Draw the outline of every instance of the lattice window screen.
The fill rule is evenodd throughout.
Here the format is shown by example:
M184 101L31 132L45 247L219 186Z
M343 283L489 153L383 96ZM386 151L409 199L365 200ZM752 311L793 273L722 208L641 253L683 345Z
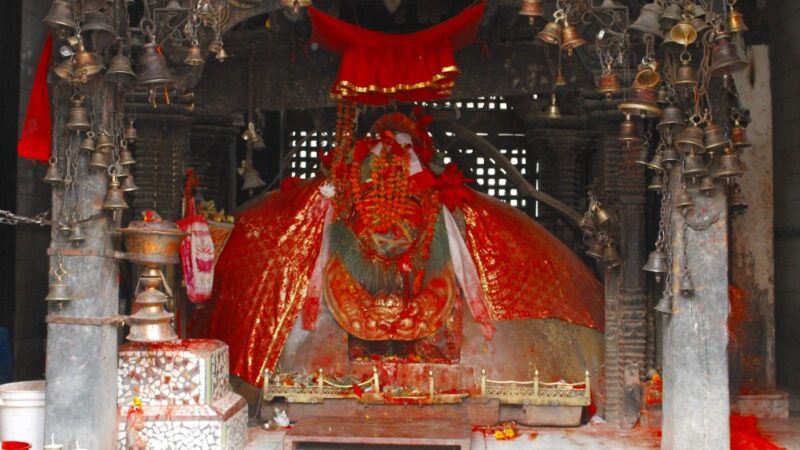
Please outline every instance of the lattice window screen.
M333 137L334 133L325 131L321 132L312 131L295 130L290 133L290 147L294 150L294 154L289 163L289 171L291 176L307 179L314 175L318 168L320 155L329 147L330 141Z

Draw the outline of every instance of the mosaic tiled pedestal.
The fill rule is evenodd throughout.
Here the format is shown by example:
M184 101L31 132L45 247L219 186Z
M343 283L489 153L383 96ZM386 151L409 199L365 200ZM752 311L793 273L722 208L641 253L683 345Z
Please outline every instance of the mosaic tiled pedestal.
M145 428L141 433L147 441L149 450L172 449L182 449L237 450L243 448L246 439L248 414L246 401L230 389L228 374L229 367L228 348L223 342L214 340L184 340L175 342L154 344L130 343L121 346L118 373L119 449L125 449L126 440L125 425L127 412L134 397L140 397L146 421Z

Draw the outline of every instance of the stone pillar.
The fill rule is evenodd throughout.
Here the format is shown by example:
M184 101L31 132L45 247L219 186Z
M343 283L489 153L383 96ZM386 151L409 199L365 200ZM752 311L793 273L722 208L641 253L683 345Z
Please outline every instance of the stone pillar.
M671 245L673 254L672 280L673 314L664 319L664 385L662 449L669 450L695 449L700 450L724 450L730 448L727 344L728 291L727 204L724 192L719 192L709 198L699 194L692 197L696 204L693 212L686 217L674 210L671 217L673 234ZM684 264L684 238L688 267L695 287L694 296L684 297L679 290L681 268ZM670 178L678 181L680 168L674 168ZM673 195L677 194L679 186L671 186Z
M87 239L81 248L83 256L52 256L50 263L51 271L57 267L60 259L68 273L65 280L72 288L75 300L49 306L47 326L45 436L52 436L66 448L74 448L77 440L82 448L97 449L111 449L117 446L116 382L118 334L117 325L81 325L73 323L54 323L54 317L100 319L116 316L118 309L118 261L105 256L106 252L116 250L112 238L114 225L108 213L83 224ZM108 177L105 173L87 169L87 155L82 151L75 178L79 197L78 212L83 219L99 213L106 193ZM109 112L115 109L113 93L100 79L98 84L86 88L95 111L95 117L101 118L105 124L109 123ZM53 227L50 254L57 254L72 249L64 234ZM61 189L53 192L53 216L58 217L64 201ZM55 136L59 136L63 129L61 124L55 123ZM65 98L55 98L54 103L67 103ZM61 139L57 139L53 145L56 152Z

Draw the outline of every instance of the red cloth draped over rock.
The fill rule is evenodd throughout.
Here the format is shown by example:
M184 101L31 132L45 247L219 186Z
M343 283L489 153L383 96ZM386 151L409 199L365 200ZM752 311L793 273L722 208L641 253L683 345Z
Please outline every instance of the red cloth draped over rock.
M331 92L334 97L369 104L386 104L393 100L404 102L433 100L449 96L455 80L459 73L454 57L454 51L467 46L475 41L479 23L485 9L484 1L467 8L456 16L428 29L408 34L392 34L365 29L330 16L313 7L309 8L313 31L311 41L330 51L341 55L340 67Z
M229 344L231 373L254 385L262 385L264 369L274 369L287 338L305 304L319 299L308 299L310 279L321 246L327 203L319 192L322 177L299 183L290 189L272 192L248 205L238 216L235 229L216 266L214 291L211 304L195 322L192 331L199 336L217 338ZM601 285L573 252L522 212L491 197L475 193L460 204L465 220L465 240L477 269L491 320L505 320L553 318L602 331L604 303Z

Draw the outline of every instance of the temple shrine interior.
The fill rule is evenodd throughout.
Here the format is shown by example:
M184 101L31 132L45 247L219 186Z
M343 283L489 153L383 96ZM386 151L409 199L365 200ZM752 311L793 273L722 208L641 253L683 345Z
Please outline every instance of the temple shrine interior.
M800 284L800 183L800 91L794 78L800 66L800 8L791 0L11 0L0 2L3 109L0 177L0 440L2 449L77 450L578 449L753 450L800 449Z

